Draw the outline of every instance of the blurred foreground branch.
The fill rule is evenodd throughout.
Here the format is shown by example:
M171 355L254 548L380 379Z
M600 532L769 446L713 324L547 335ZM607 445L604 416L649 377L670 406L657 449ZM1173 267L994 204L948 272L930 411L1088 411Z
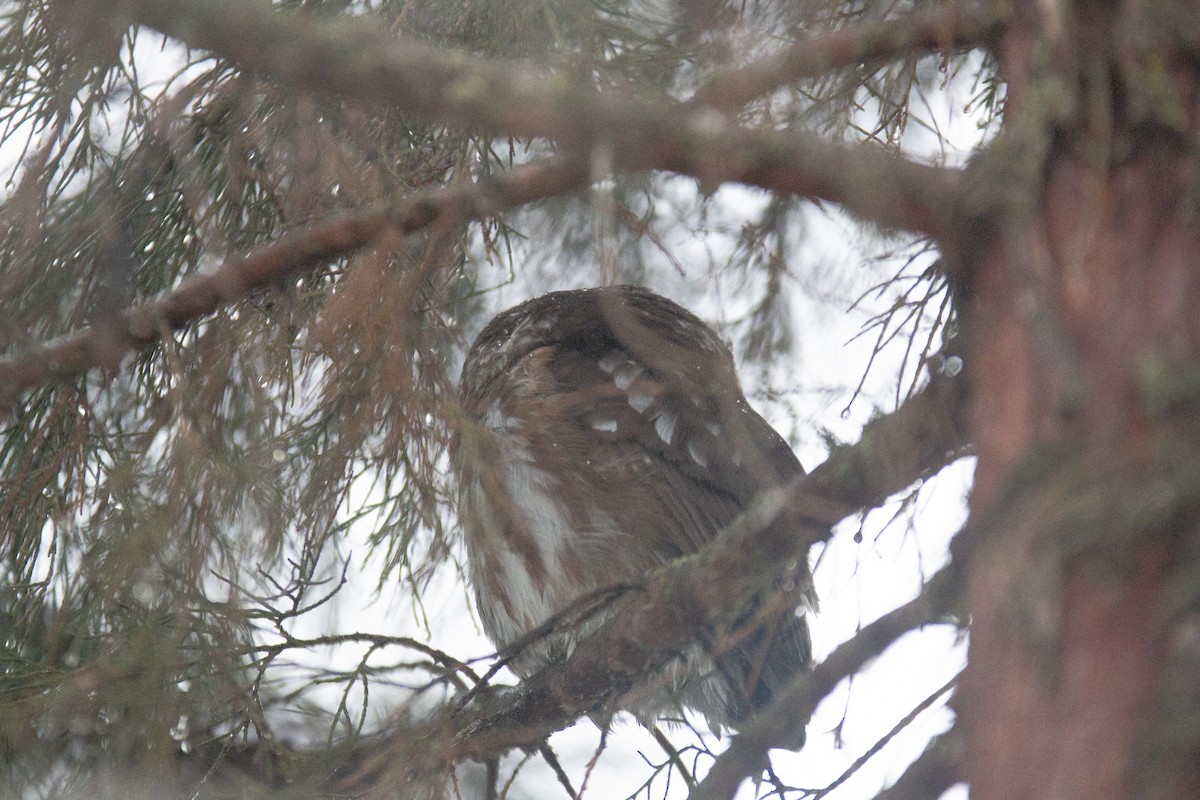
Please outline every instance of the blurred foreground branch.
M229 258L213 270L190 276L176 289L144 305L121 312L103 326L89 327L75 334L0 361L0 409L16 400L20 392L52 381L71 378L98 367L115 368L128 352L151 345L168 333L272 283L370 244L386 230L410 233L445 218L482 218L538 198L557 194L584 181L587 172L575 162L562 158L552 158L518 167L505 174L416 194L395 207L375 207L345 213L283 236L279 240L247 255Z
M854 675L901 636L911 630L937 621L944 613L952 596L953 566L945 567L928 581L915 599L865 626L852 638L838 647L811 672L798 674L786 692L733 738L729 748L718 758L705 778L690 796L694 800L722 800L733 796L741 782L759 772L770 748L785 746L797 726L807 723L819 703L845 678Z
M948 789L963 778L964 743L961 731L956 726L932 740L922 754L910 764L892 786L876 795L875 800L925 800L939 797Z
M840 203L852 212L879 223L941 238L952 234L963 187L960 171L921 164L870 143L849 147L798 130L744 129L713 108L696 108L651 91L605 92L570 75L553 74L524 62L480 59L461 52L396 38L358 19L326 21L310 16L281 12L268 3L224 0L126 0L135 20L197 48L204 48L291 87L377 103L437 120L516 137L548 137L575 151L610 147L615 164L626 169L665 169L696 177L708 185L732 180L771 190Z

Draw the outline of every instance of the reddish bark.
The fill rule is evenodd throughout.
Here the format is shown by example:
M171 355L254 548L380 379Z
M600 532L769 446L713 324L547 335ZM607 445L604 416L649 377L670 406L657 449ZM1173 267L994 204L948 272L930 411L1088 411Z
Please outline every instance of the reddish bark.
M1200 766L1195 763L1196 741L1165 738L1154 726L1168 703L1162 688L1170 683L1171 583L1180 574L1179 541L1200 528L1183 486L1173 515L1105 519L1103 509L1139 495L1139 486L1173 486L1171 470L1200 430L1200 403L1182 404L1165 412L1145 376L1163 364L1167 374L1200 363L1200 162L1187 138L1124 117L1118 90L1106 98L1108 115L1098 114L1096 86L1079 79L1079 127L1061 130L1047 160L1041 196L1000 223L975 270L969 323L974 394L972 430L979 457L971 508L974 524L984 531L968 572L967 591L973 621L970 660L959 701L968 736L967 772L975 798L1200 797ZM1096 22L1090 6L1045 36L1060 66L1070 53L1103 54L1106 35L1119 50L1119 25ZM1005 51L1022 111L1030 111L1034 43L1029 27L1015 26ZM1182 98L1192 98L1190 81L1178 85ZM1037 10L1025 7L1023 21L1037 20Z

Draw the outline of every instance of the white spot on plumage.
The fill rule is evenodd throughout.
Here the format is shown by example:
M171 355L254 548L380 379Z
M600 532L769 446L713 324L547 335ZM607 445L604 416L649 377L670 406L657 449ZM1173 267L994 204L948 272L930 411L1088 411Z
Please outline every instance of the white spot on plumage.
M677 422L677 416L669 412L664 412L655 419L655 429L659 437L667 444L670 445Z
M699 466L704 467L708 465L707 460L704 456L698 449L693 441L689 441L687 447L690 456Z
M618 389L625 391L629 389L638 376L644 372L644 368L640 365L633 362L625 362L614 369L612 373L613 379Z
M599 419L601 420L596 420L591 423L591 428L596 431L610 433L615 433L618 427L616 419Z
M600 369L606 373L612 373L618 365L625 361L624 355L618 351L613 351L602 357L598 362Z
M628 402L631 408L636 412L640 414L644 412L654 401L654 396L650 394L637 393L629 394Z

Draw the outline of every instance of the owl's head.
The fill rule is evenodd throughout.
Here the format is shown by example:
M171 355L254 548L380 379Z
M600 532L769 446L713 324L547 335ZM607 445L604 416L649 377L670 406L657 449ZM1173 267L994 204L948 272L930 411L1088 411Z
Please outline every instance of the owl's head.
M615 350L628 351L657 374L702 393L711 393L722 385L738 385L732 355L720 338L701 319L672 301L639 286L625 285L548 293L523 303L496 316L478 335L464 362L460 392L466 402L486 395L489 385L535 349L555 345L579 353L593 355L597 362Z

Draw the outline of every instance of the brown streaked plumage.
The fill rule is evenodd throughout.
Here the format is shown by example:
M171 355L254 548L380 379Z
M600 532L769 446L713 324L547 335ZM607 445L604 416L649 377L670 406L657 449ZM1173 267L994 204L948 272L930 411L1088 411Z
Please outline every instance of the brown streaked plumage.
M673 302L640 287L622 286L546 294L501 313L487 325L468 352L459 391L469 420L453 444L471 578L485 631L501 650L587 593L638 579L649 570L704 547L759 493L804 472L787 443L749 406L741 390L730 351L704 322ZM716 732L737 725L769 702L795 672L810 667L811 647L804 612L816 607L807 563L796 563L758 607L775 609L732 648L694 649L669 666L654 687L623 698L643 723L686 706L698 711ZM576 641L604 621L602 614L522 648L510 663L523 677L568 654Z

